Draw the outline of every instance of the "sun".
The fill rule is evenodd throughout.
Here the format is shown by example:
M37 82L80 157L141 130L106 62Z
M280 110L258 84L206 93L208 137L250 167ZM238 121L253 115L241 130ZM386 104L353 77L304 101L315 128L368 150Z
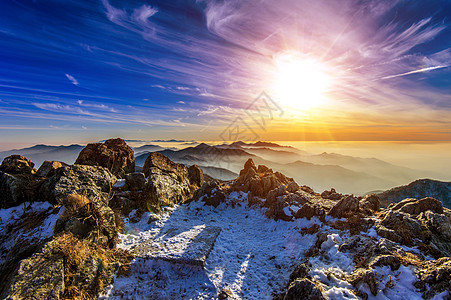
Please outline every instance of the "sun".
M295 109L304 110L323 104L325 101L325 93L328 89L330 85L330 78L326 72L325 66L321 63L311 58L289 53L284 53L275 57L276 64L276 68L273 90L274 95L281 104Z

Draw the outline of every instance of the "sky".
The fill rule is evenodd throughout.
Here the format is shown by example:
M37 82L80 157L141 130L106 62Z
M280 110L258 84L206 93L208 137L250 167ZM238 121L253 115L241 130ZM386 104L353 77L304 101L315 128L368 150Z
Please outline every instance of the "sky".
M345 0L283 0L279 1L261 0L124 1L112 0L1 0L0 5L0 139L2 144L36 143L63 144L102 140L109 137L123 137L127 139L245 140L340 141L451 141L451 1Z

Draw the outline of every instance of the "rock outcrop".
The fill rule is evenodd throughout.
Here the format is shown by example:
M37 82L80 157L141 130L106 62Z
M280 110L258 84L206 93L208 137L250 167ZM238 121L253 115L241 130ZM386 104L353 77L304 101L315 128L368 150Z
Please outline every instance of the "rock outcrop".
M127 188L131 191L124 190L124 187L118 187L116 195L112 201L111 206L115 209L121 210L124 214L128 214L132 209L137 209L140 214L145 211L159 212L162 206L172 206L176 204L181 204L191 200L204 181L204 176L202 170L195 165L188 168L184 165L176 163L172 161L164 155L157 152L151 152L146 159L142 173L127 174L126 179Z
M56 161L44 161L37 171L36 174L37 177L49 177L55 175L56 171L61 168L69 165L65 164L67 163Z
M35 173L36 171L34 168L34 163L32 162L28 159L23 156L19 155L12 155L7 157L5 157L0 166L0 171L13 175L19 174L24 175L31 175Z
M47 201L53 204L57 204L64 205L68 195L73 194L82 195L90 199L98 199L108 204L108 194L112 191L112 187L117 179L109 170L103 167L83 165L73 165L59 168L54 175L46 179L42 184L39 190L39 198L44 201Z
M126 143L123 139L118 138L116 139L110 139L102 143L96 143L88 144L80 153L74 164L105 167L113 173L116 177L123 178L127 173L131 173L135 171L135 163L134 152Z

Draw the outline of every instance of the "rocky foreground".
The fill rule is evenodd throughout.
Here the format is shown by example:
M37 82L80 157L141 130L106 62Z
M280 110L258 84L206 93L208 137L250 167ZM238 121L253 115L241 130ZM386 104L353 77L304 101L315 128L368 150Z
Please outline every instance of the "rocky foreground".
M141 172L135 172L134 152L122 139L112 139L104 143L90 144L81 152L74 165L46 160L37 171L33 163L23 156L15 155L5 158L0 166L0 294L2 299L89 299L98 298L131 299L345 299L451 299L451 211L434 198L406 199L381 210L380 199L374 194L363 198L339 194L334 189L318 194L306 186L300 186L292 179L261 165L257 166L249 159L236 179L225 182L206 177L199 167L176 164L160 153L150 153Z

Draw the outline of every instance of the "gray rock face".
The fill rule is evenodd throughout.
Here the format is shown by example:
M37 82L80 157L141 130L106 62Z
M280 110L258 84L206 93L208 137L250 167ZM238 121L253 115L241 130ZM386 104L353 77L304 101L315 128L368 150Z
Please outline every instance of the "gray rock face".
M151 204L158 207L161 206L172 205L186 202L192 198L195 192L200 186L203 180L203 173L197 166L193 166L189 169L184 165L172 162L169 158L159 153L154 152L149 154L142 170L147 177L147 182L143 192Z
M34 168L34 163L30 160L20 155L12 155L7 157L5 157L0 166L0 171L2 171L6 173L14 175L15 174L30 175L35 173L36 171Z
M2 299L60 299L64 290L64 261L62 256L54 253L49 245L47 245L40 251L34 254L29 258L22 260L10 285L9 288L3 296L2 294Z
M110 192L113 185L117 180L115 176L105 168L96 166L77 165L60 168L57 173L44 181L39 191L39 198L44 201L47 201L54 204L65 204L64 202L68 194L76 194L83 195L90 199L103 199L106 203L108 194Z
M151 167L148 171L148 177L145 191L150 199L150 202L160 206L171 206L175 204L182 203L190 198L191 193L189 181L188 181L187 177L181 177L174 173L168 173L156 167Z
M24 202L34 200L35 196L35 182L32 177L27 176L23 175L16 175L16 176L0 171L0 208L7 208L11 207L16 206Z

